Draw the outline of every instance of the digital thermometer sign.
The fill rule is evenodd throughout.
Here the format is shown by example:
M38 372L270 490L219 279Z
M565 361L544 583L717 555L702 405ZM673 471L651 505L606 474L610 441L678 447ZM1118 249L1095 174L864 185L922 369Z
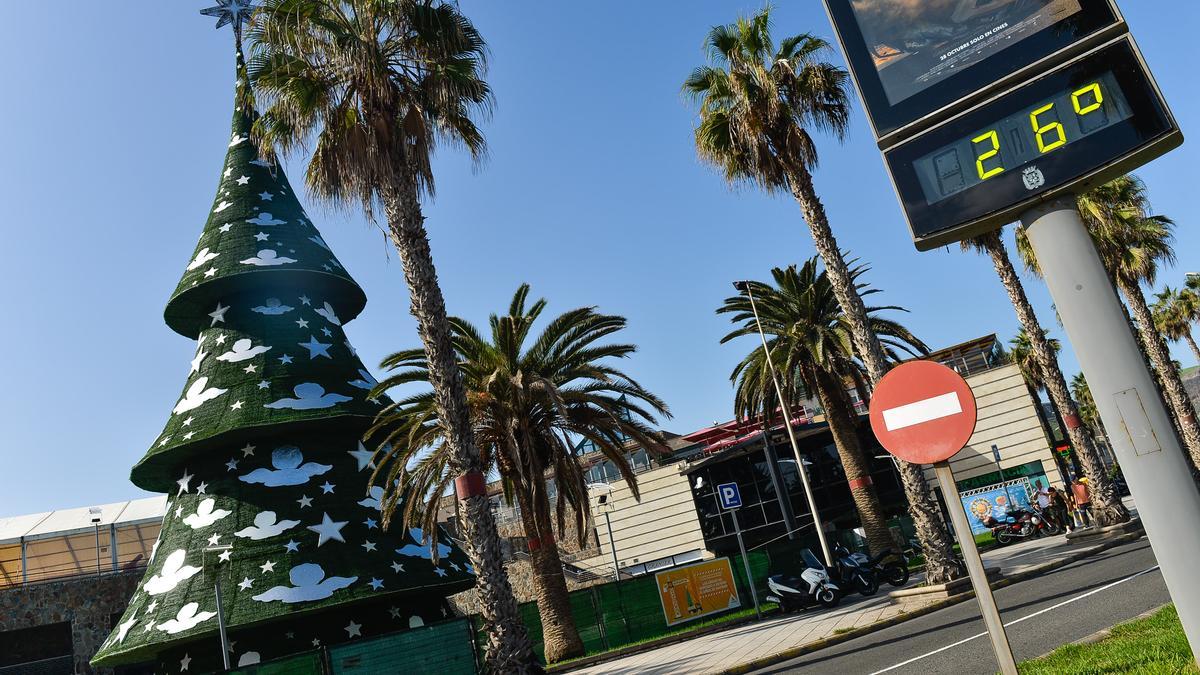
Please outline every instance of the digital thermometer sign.
M1123 175L1182 143L1182 137L1130 37L1123 36L1015 89L1003 92L931 129L883 152L918 250L926 250L981 234L1019 219L1021 213L1037 203L1070 192L1076 192Z
M1045 102L1041 102L986 127L974 131L955 142L934 151L915 161L914 167L928 203L936 203L1065 147L1072 143L1129 119L1132 111L1113 73L1108 72L1091 82L1077 87L1073 85Z

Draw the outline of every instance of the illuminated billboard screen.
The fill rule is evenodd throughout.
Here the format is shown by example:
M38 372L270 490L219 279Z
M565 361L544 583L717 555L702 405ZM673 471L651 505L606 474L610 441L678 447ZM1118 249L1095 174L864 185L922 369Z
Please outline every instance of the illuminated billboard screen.
M1061 52L1104 29L1120 23L1119 15L1108 0L825 0L879 137L885 136L955 102L987 88L1042 59Z
M1005 50L1019 48L1021 42L1082 12L1080 0L852 0L852 7L889 102L894 104L904 100Z

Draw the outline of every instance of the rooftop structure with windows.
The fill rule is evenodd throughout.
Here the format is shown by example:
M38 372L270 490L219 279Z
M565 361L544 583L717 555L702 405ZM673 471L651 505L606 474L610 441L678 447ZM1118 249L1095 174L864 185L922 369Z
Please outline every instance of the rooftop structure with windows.
M0 518L0 588L77 576L126 571L145 567L157 538L166 509L166 496L159 496L122 502Z

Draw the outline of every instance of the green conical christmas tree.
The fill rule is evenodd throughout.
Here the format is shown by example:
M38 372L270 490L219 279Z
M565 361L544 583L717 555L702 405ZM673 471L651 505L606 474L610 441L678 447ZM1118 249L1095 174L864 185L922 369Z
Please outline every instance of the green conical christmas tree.
M469 588L474 582L465 553L441 543L436 566L420 531L380 531L380 487L369 487L373 450L359 440L383 402L366 398L375 381L357 357L341 326L361 312L366 299L310 222L273 157L260 157L249 136L254 117L240 45L237 51L237 91L231 139L214 205L195 252L164 314L169 327L198 342L185 387L161 435L132 471L131 480L141 488L170 494L167 514L143 581L92 663L100 666L153 661L157 672L202 672L221 669L215 585L220 583L223 616L234 651L232 663L252 663L312 648L420 625L446 616L445 596Z

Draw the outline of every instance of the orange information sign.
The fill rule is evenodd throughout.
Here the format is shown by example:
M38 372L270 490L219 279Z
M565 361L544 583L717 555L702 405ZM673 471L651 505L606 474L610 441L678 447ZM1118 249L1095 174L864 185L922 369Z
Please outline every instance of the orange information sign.
M671 626L741 606L729 558L721 558L658 572L655 576L667 625Z

